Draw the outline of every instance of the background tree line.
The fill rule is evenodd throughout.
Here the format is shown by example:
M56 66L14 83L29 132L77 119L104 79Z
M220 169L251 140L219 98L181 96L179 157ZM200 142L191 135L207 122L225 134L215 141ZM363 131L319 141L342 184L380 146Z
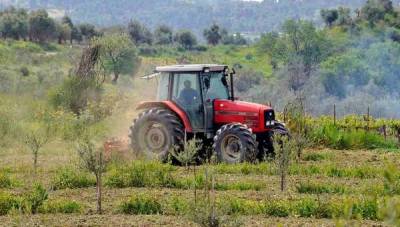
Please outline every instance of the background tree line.
M74 41L78 43L91 40L93 37L100 36L104 33L110 33L115 32L115 27L99 29L93 25L87 23L75 25L69 16L65 16L58 20L51 18L46 10L42 9L28 12L26 9L19 9L11 7L0 12L0 37L4 39L27 40L42 43L56 41L60 44L68 42L72 44ZM186 50L193 49L198 43L198 39L194 33L189 30L181 30L174 32L171 27L164 25L160 25L153 31L137 20L131 20L126 27L117 27L119 31L129 34L133 42L137 45L171 45L176 43ZM209 44L214 45L221 43L226 44L243 45L248 42L239 33L233 34L229 34L227 30L219 27L216 23L209 28L204 30L204 37Z
M369 105L373 111L373 115L378 116L395 117L400 109L399 96L400 83L398 79L400 72L400 16L399 9L389 0L368 0L361 8L354 10L342 7L322 10L320 14L325 24L325 28L319 29L311 22L303 20L289 20L284 23L280 33L272 32L264 34L257 44L258 51L270 55L270 64L274 67L273 76L277 80L264 81L263 89L255 89L259 92L253 92L249 89L246 95L257 100L269 99L283 110L283 105L297 98L304 99L307 105L307 111L316 115L332 113L333 104L337 104L340 114L357 113L365 113Z
M318 24L322 21L319 15L319 10L324 9L336 8L339 6L347 7L353 10L362 6L366 0L322 0L304 1L282 0L278 1L274 0L265 0L260 2L229 0L194 0L190 1L170 0L138 0L132 1L128 0L112 1L85 1L71 0L67 1L59 0L13 0L6 3L34 10L42 8L64 10L79 22L88 22L105 27L124 24L127 24L131 18L135 18L143 22L148 26L153 29L157 27L160 21L176 30L187 29L194 31L197 35L201 35L204 29L214 22L216 22L231 31L240 32L260 33L279 30L280 26L288 19L303 19L312 21ZM398 4L400 0L395 0L394 3Z

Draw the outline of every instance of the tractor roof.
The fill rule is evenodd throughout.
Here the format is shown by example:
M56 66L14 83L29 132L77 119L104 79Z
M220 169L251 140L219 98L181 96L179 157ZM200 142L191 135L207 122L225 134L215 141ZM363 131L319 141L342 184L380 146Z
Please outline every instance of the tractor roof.
M162 66L156 67L156 71L159 72L203 72L207 69L211 72L216 72L223 71L229 66L224 65L210 64L189 64L185 65L178 65Z

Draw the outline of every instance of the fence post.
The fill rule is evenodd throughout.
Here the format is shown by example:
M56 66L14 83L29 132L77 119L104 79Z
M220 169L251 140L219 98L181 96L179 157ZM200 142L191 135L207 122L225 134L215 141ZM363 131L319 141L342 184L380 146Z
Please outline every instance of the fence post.
M368 105L367 112L367 131L369 131L369 130L370 126L369 128L370 124L369 126L370 116L370 108Z
M336 104L334 104L333 118L334 124L336 127Z
M387 129L386 125L383 125L383 130L385 141L387 140Z

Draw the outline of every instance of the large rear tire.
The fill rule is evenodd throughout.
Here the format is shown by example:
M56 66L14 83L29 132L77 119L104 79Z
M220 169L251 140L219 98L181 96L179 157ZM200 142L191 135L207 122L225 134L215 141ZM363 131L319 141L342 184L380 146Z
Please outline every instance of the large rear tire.
M130 128L130 132L131 146L134 152L144 155L146 158L159 160L164 162L168 160L169 152L173 149L180 149L183 147L184 133L184 128L179 118L174 113L169 110L161 108L152 108L143 112L134 120L133 124Z
M214 142L213 147L216 153L218 161L231 164L246 162L255 162L257 154L256 151L257 146L256 137L247 126L239 123L235 123L233 124L228 124L221 127L217 132L214 138Z

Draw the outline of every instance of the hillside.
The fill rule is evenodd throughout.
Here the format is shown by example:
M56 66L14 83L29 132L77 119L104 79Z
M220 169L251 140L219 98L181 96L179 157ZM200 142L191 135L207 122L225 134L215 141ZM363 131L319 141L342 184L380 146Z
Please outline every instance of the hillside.
M158 25L162 22L176 29L190 29L196 31L199 35L204 28L215 22L234 32L241 32L260 33L273 30L277 30L284 21L291 18L301 18L320 22L320 9L342 6L349 7L353 9L360 7L365 1L363 0L354 0L350 1L342 0L333 0L329 1L321 0L306 1L300 0L266 0L262 2L230 0L211 0L207 1L193 0L189 1L177 0L139 0L131 1L127 0L115 1L83 1L73 0L69 1L53 0L8 0L0 4L4 7L11 5L33 9L41 8L52 9L54 15L59 15L65 13L69 15L79 22L88 22L103 26L107 26L121 24L125 24L131 19L137 19L144 22L149 26L154 27ZM395 4L399 4L400 0L395 0Z

